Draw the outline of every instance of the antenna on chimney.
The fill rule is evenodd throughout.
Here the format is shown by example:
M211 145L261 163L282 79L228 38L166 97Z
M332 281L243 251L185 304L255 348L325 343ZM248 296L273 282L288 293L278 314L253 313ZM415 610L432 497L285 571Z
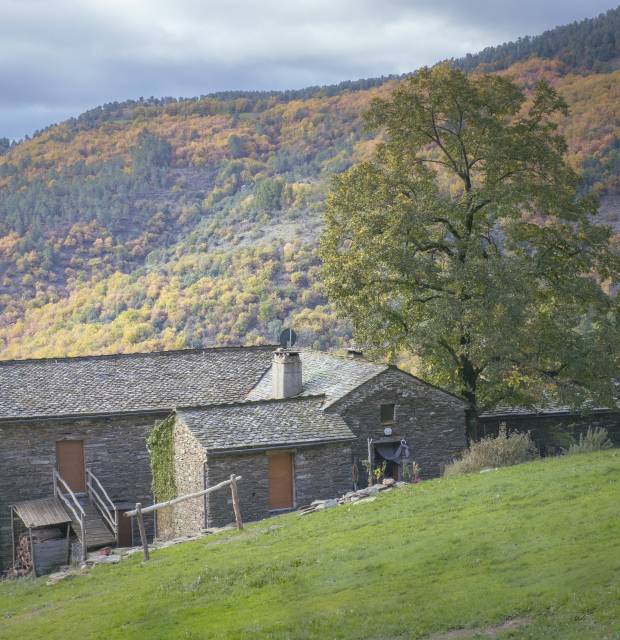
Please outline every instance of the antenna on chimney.
M292 328L288 328L283 330L280 334L279 343L283 349L289 349L293 347L296 342L297 338L297 334Z

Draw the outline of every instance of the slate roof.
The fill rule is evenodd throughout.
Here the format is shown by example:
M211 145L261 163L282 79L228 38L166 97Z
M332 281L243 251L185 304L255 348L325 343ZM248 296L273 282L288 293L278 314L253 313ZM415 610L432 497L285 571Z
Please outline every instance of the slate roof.
M274 345L258 347L228 347L144 353L31 360L0 361L0 419L171 410L178 406L241 401L257 383L271 364Z
M313 396L281 400L266 400L229 404L182 408L177 410L177 417L186 425L208 452L244 449L267 448L288 445L295 445L352 440L355 436L340 416L323 411L324 397Z
M518 417L554 415L571 415L580 413L579 409L572 408L568 406L560 405L550 405L545 407L537 406L500 406L480 413L478 417L483 418ZM593 412L603 412L612 411L612 409L601 407L596 407L589 410Z
M389 369L388 365L373 363L360 358L348 358L317 351L302 351L300 355L302 362L303 396L316 395L326 395L326 401L325 406L328 406L380 373ZM247 396L248 400L266 399L272 397L272 374L270 368L257 385Z

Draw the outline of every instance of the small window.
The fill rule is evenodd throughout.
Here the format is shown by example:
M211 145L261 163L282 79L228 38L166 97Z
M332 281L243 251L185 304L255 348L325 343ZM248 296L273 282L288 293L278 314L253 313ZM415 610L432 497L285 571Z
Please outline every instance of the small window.
M395 404L381 404L381 422L383 425L390 424L394 423Z

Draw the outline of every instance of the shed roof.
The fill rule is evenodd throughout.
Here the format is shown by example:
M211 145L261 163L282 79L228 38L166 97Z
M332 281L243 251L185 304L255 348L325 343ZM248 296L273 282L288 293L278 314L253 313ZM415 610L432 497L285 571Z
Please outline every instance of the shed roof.
M274 345L256 347L226 347L145 353L8 361L0 362L0 419L167 410L182 405L199 405L242 400L270 366Z
M53 497L45 498L21 502L14 504L13 508L26 527L31 528L43 527L61 524L69 523L71 520L58 498Z
M582 412L580 409L563 405L549 405L545 406L499 406L489 410L480 413L478 418L528 417L532 417L572 415L578 415ZM583 410L592 413L602 413L614 411L612 408L598 407L594 407Z
M269 448L287 445L296 445L351 440L356 438L344 421L339 415L322 411L324 398L314 396L280 400L265 400L177 409L177 415L208 451L221 451L241 449Z
M325 395L326 399L325 405L328 406L377 375L389 369L388 365L370 362L362 358L349 358L318 351L302 351L300 355L302 362L303 390L301 395L305 396L318 395ZM253 400L272 398L272 371L270 367L253 390L252 388L246 399Z

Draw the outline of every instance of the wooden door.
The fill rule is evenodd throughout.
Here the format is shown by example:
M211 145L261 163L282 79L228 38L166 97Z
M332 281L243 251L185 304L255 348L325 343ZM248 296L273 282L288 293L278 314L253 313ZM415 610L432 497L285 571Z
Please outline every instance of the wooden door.
M294 504L293 493L293 454L289 453L274 453L268 455L268 473L269 495L269 505L270 509L284 509L293 508Z
M132 519L124 516L124 514L128 509L118 510L118 525L119 529L118 538L119 536L118 546L123 547L129 547L133 546Z
M79 440L63 440L56 442L56 452L57 470L60 475L70 487L73 492L85 492L85 471L84 448L83 441Z

